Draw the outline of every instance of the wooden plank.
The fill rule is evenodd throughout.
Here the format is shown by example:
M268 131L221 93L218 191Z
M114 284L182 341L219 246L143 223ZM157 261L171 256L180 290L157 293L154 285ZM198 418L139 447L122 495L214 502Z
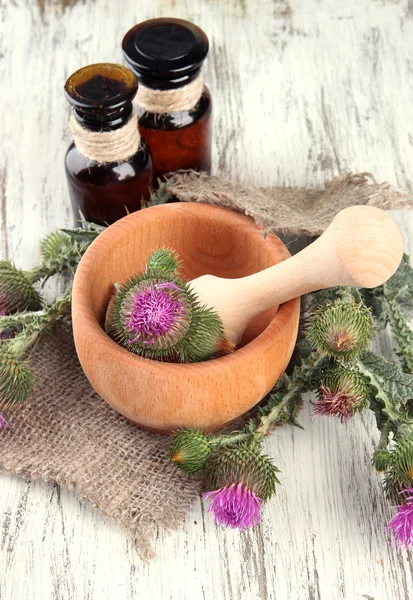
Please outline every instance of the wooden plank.
M70 138L66 124L69 111L62 94L63 82L72 71L89 62L121 61L120 41L124 32L137 21L156 16L181 16L195 21L208 32L212 45L206 75L214 96L214 169L232 178L260 185L288 184L319 185L342 170L366 170L406 190L411 190L410 170L413 163L412 96L412 3L406 0L350 0L341 4L331 0L220 1L150 0L114 2L107 0L16 0L0 3L0 74L3 123L0 147L0 253L27 267L36 261L39 237L53 227L69 225L72 221L63 169L63 157ZM332 420L312 420L309 403L301 415L306 432L282 428L267 441L267 449L282 470L282 488L266 508L260 527L243 533L217 529L200 501L195 503L180 530L171 536L160 532L155 545L159 556L149 566L139 562L127 537L89 505L80 503L73 493L49 484L23 482L13 474L0 476L0 600L91 599L116 598L227 599L352 600L357 598L403 600L412 593L412 557L407 553L397 553L383 534L383 525L392 513L382 494L378 477L370 467L370 457L377 439L372 418L367 415L355 419L347 428ZM413 236L413 218L408 214L398 214L410 249Z

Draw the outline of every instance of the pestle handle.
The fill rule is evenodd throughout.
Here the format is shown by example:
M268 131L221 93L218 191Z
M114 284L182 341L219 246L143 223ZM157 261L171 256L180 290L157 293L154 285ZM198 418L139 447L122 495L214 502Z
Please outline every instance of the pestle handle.
M264 310L300 295L321 289L343 285L371 288L383 284L396 270L401 260L403 251L403 240L398 226L387 213L377 208L365 206L354 206L343 210L337 214L329 227L316 241L294 256L279 264L243 279L246 287L250 292L244 299L247 304L253 299L260 304L259 310Z
M367 206L354 206L345 209L338 213L328 228L316 241L294 256L278 264L247 277L232 280L213 278L202 283L202 278L193 282L195 289L203 300L218 311L222 319L227 333L232 340L238 341L247 325L255 316L272 307L307 293L326 288L344 285L365 287L369 288L381 285L395 272L401 260L403 252L403 242L400 230L392 218L381 209Z

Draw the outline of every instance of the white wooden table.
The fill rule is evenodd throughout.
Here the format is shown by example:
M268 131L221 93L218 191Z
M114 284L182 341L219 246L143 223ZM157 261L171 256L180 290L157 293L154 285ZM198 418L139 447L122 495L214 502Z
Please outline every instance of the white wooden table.
M12 258L26 268L37 260L39 237L53 228L72 223L62 161L69 139L67 127L68 111L61 89L67 76L82 65L100 61L121 62L121 36L137 21L156 16L179 16L195 21L208 33L212 45L206 74L215 100L213 169L235 179L261 185L283 184L318 185L344 170L367 171L410 192L413 162L413 6L411 0L186 0L1 0L0 5L0 98L2 123L0 149L0 256ZM276 599L281 600L404 600L413 596L412 555L396 552L382 530L392 512L380 489L380 482L369 463L377 437L372 417L357 417L346 427L326 418L312 421L308 402L301 416L305 431L282 428L268 441L267 448L283 472L278 497L267 505L260 526L242 533L218 529L198 500L178 532L171 536L161 533L156 541L157 558L148 565L140 562L125 534L71 492L53 485L24 482L12 475L0 477L0 600L107 600L111 599L234 600ZM413 219L408 213L398 215L399 223L404 223L405 240L412 251Z

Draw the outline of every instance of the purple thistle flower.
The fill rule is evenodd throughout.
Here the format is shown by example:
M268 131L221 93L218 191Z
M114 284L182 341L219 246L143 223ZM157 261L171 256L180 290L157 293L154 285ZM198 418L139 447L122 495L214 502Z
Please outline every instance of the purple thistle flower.
M0 431L4 429L8 424L8 423L3 414L0 411Z
M234 483L219 489L202 494L204 499L211 498L211 503L208 512L213 512L217 523L228 527L241 529L254 526L260 521L262 500L256 496L256 494L240 483Z
M156 342L156 339L171 332L178 318L183 313L181 300L173 298L173 293L167 291L167 287L171 290L178 288L172 282L167 284L159 284L154 286L150 282L146 288L136 293L134 300L134 305L129 318L127 329L136 335L129 343L133 343L139 340L149 344Z
M314 403L314 416L330 416L339 417L343 423L347 423L354 414L354 411L358 406L360 402L361 396L344 390L333 390L323 384L320 388L320 394Z
M413 488L411 487L404 490L399 494L412 494L405 498L405 504L398 506L394 506L398 511L388 524L386 530L388 533L392 531L397 545L400 549L413 547Z

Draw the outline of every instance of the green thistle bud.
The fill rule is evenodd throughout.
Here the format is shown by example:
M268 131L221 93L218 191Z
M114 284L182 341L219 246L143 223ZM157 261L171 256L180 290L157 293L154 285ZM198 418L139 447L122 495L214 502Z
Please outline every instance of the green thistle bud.
M40 250L43 261L54 261L59 259L63 255L65 255L72 250L72 242L70 236L61 231L53 231L46 236L40 243Z
M275 490L276 484L280 482L275 474L280 471L273 463L269 456L261 454L258 448L252 449L245 444L218 450L208 463L207 472L207 480L206 485L208 490L215 490L236 484L240 484L245 488L252 492L263 501L267 500L275 494Z
M207 435L198 430L189 428L182 428L174 432L170 445L170 454L171 460L175 462L179 469L188 474L192 475L196 475L204 470L212 452L212 445L209 440Z
M374 468L379 472L383 472L387 470L389 466L391 459L391 453L387 450L378 448L374 453L372 459L372 463Z
M33 383L33 375L28 364L28 362L10 348L6 347L4 343L0 347L0 408L9 408L20 402L27 400L32 393Z
M374 334L372 313L362 302L356 303L353 298L347 301L340 298L333 303L329 303L323 306L319 306L310 317L309 339L314 347L319 353L333 358L350 359L360 355L367 347L369 341Z
M42 305L40 296L33 286L27 274L21 270L16 268L11 262L4 260L0 262L0 314L10 314L18 312L40 310Z
M399 493L403 488L412 487L413 477L413 431L407 431L396 436L394 440L395 444L390 451L390 456L388 468L388 474L385 481L386 490L391 493Z
M366 378L358 371L344 367L340 364L326 372L319 390L317 399L314 404L314 415L335 416L340 417L343 422L347 422L354 414L367 407L370 390Z
M173 250L165 248L160 248L152 253L148 258L146 268L151 269L161 270L165 271L171 275L175 275L179 269L180 263L177 253Z
M40 247L42 262L40 266L33 270L33 274L36 280L52 277L54 274L74 269L78 264L80 260L93 238L85 239L82 240L81 236L72 235L68 232L60 230L52 232L45 237L41 242Z

